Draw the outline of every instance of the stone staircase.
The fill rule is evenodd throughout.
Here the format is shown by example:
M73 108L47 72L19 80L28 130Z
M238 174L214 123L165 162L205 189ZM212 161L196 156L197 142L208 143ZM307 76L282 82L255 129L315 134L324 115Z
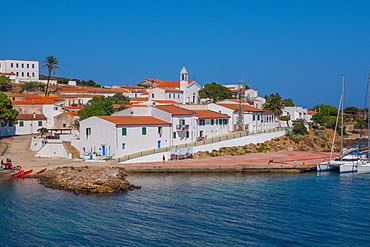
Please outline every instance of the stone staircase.
M72 155L72 159L75 159L80 157L80 153L78 149L71 145L71 141L63 141L63 145L65 149L68 152L66 153L71 153Z

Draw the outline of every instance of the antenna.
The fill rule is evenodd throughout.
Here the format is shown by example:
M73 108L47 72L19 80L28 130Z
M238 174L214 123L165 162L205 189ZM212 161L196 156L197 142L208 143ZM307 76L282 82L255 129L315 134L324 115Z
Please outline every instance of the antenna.
M238 112L237 123L236 123L238 132L239 131L243 131L245 130L244 121L244 108L243 101L245 88L244 77L244 72L242 72L242 79L239 83L239 87L238 94L239 104L237 112Z

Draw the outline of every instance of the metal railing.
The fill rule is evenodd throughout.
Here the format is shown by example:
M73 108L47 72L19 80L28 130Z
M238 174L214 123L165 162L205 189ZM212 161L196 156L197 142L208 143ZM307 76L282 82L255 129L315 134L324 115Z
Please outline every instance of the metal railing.
M126 155L117 159L119 163L120 162L140 157L148 155L170 151L173 148L182 148L198 146L208 144L214 143L222 141L229 140L246 136L264 133L268 133L280 131L287 129L283 127L279 127L274 129L259 131L255 131L251 132L245 131L231 134L225 135L218 137L204 139L200 141L188 143L166 147L148 150L143 151Z

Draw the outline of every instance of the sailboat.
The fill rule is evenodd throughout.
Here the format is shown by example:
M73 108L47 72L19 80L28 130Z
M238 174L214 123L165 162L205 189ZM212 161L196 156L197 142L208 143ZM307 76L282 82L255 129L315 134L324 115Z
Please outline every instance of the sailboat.
M340 145L341 143L340 152L340 156L332 160L326 162L318 163L317 166L317 172L330 171L338 171L341 173L356 172L359 165L364 163L365 153L361 153L352 151L345 154L343 150L343 143L344 121L344 93L345 77L346 76L342 75L342 91L340 99L339 109L337 117L337 124L338 122L340 112L341 114L341 130ZM332 148L334 144L335 135L334 135ZM335 130L336 132L336 127ZM332 151L333 153L333 148Z
M370 139L370 119L370 99L370 70L368 73L368 144L367 142L368 150L368 155L369 157ZM363 163L358 166L358 173L370 173L370 165L369 158L366 160L368 161Z

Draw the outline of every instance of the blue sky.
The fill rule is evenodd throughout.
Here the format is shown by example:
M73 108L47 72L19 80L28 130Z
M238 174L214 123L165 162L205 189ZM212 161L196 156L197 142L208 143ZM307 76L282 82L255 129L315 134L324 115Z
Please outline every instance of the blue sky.
M150 0L70 1L18 1L1 1L2 17L0 48L0 59L26 59L43 61L47 56L55 56L60 61L60 68L55 75L86 80L91 79L102 85L132 85L146 78L152 78L172 81L177 80L182 66L186 65L191 79L195 79L201 86L214 81L223 84L237 84L240 80L244 71L244 80L251 88L258 89L260 96L278 92L284 98L292 98L296 104L308 108L320 103L338 106L341 87L341 73L346 74L346 106L364 107L367 78L370 67L370 0L350 1L315 1L289 1L241 0L219 1L215 0L179 1Z

